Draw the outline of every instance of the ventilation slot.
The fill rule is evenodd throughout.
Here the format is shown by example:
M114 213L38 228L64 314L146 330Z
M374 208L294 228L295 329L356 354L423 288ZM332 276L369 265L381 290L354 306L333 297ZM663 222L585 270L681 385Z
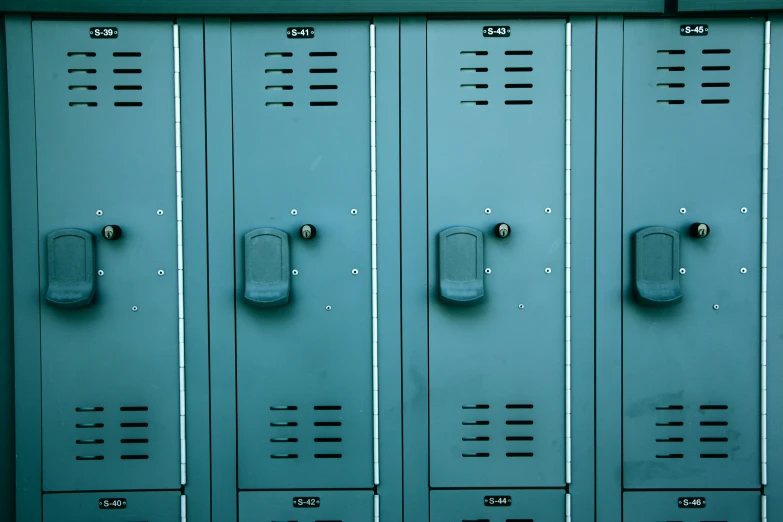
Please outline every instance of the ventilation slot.
M534 102L531 100L506 100L505 103L507 105L530 105Z
M69 106L74 107L95 107L98 105L97 102L71 102L70 101Z
M272 411L293 411L298 410L298 406L271 406L270 409Z
M90 85L85 86L75 85L71 85L70 87L69 85L69 90L96 90L98 86Z
M113 55L115 57L141 57L141 53L139 52L114 52Z
M675 437L669 437L671 438L663 439L656 439L656 442L671 443L677 443L682 442L685 440L683 438Z
M507 420L505 425L533 425L533 421L531 420Z
M656 407L656 410L684 410L683 406L679 405L669 405L671 406L660 407Z
M463 55L488 56L488 51L461 51L460 54Z
M506 522L536 522L532 519L506 519Z
M723 421L703 421L699 423L702 426L727 426L729 422Z
M708 442L706 443L713 442L728 442L728 438L724 437L702 437L701 439L700 437L700 442Z
M659 50L658 49L657 54L681 55L685 55L685 50Z
M463 452L462 457L467 458L486 458L490 456L490 454L488 453L464 453Z
M264 74L289 74L293 73L293 69L266 69Z
M703 104L729 104L731 100L727 99L704 99L700 101Z
M267 86L266 85L265 90L293 90L293 86L289 85L282 85L280 86Z
M263 55L266 57L292 57L294 53L288 52L268 52Z
M333 74L338 72L338 69L334 68L312 68L314 69L310 69L310 73L313 74Z
M298 458L298 454L273 454L269 456L271 457L269 458L276 459L294 459Z
M326 438L320 437L322 438L316 438L315 437L314 442L319 443L338 443L343 441L341 440L343 439L334 437L330 438Z
M115 101L114 106L119 107L138 107L142 106L142 102L116 102Z
M658 87L667 88L684 88L686 84L682 83L658 83L657 85Z
M535 455L531 452L508 452L507 454L506 452L506 457L514 458L521 457L532 457Z
M478 421L464 421L463 420L462 425L488 425L491 423L488 421L484 420L480 420Z
M727 410L729 406L725 405L701 405L700 408L702 410Z
M337 52L311 52L310 51L309 56L314 57L335 57L338 55Z
M488 68L483 67L479 67L477 68L460 68L460 71L467 72L473 72L484 73L488 72Z
M104 456L100 455L95 455L97 456L76 456L76 460L79 461L100 461L104 460Z
M133 455L121 455L121 460L145 460L149 459L149 455L135 454Z
M144 422L124 422L119 425L123 428L145 428L149 426L148 423Z
M76 440L76 444L104 444L104 440L102 439L83 439L79 440Z
M480 436L476 437L463 437L462 440L468 442L485 442L490 440L490 437L486 436Z
M291 107L294 105L293 102L266 102L265 106L272 107Z
M112 71L116 74L139 74L143 73L141 69L115 69Z
M68 73L71 74L94 74L97 72L96 69L68 69Z
M704 54L728 54L732 53L730 49L705 49L701 52Z
M488 88L488 84L461 84L461 88L480 89L486 89Z
M704 71L726 71L730 70L730 66L703 66L702 69Z
M656 455L657 460L658 459L681 459L683 458L683 454L670 454L666 455Z
M335 90L339 87L336 85L311 85L310 88L312 90Z
M135 439L121 439L121 444L147 444L149 443L149 439L133 438Z
M528 88L532 88L534 84L505 84L505 88L510 89Z
M329 421L320 421L318 422L314 422L314 426L319 427L337 427L342 425L342 423L341 422Z
M535 437L529 436L507 436L505 441L533 441Z
M105 424L101 423L82 423L80 424L75 424L76 428L85 428L89 429L98 428L103 428Z
M77 412L100 412L104 411L104 407L78 407L74 410Z
M270 425L272 427L294 427L298 426L298 422L271 422Z
M488 101L486 100L478 100L476 101L461 101L460 104L463 105L488 105Z
M462 522L490 522L490 520L488 519L463 519Z
M672 421L670 422L660 423L656 423L656 426L683 426L683 422L677 421Z
M685 67L683 66L662 66L657 68L658 71L681 72L685 71Z
M523 55L528 56L533 54L533 50L507 50L506 52L505 50L505 55L514 56L519 55Z
M342 458L342 454L336 453L318 453L313 456L317 459L337 459Z
M711 454L700 454L700 458L705 459L723 459L728 458L728 454L713 454L709 453Z
M338 411L342 409L342 407L337 405L325 405L321 406L314 406L314 410L319 411Z
M463 404L462 409L468 410L466 409L489 409L489 405L484 404L480 404L478 405L464 405Z
M310 106L337 106L339 102L335 101L312 101L314 102L310 102Z
M96 52L68 52L67 55L69 57L89 57L91 58L96 56Z
M298 438L272 438L271 437L270 442L275 443L294 443L298 442Z
M534 68L530 67L506 67L505 70L507 72L532 72Z
M704 88L725 88L730 87L730 83L728 82L716 82L712 83L703 83L700 85Z
M508 409L533 409L534 406L531 404L507 404L506 407Z
M113 90L123 90L121 91L128 90L142 90L142 86L140 85L115 85Z
M680 105L684 104L684 100L657 100L658 105L659 104Z

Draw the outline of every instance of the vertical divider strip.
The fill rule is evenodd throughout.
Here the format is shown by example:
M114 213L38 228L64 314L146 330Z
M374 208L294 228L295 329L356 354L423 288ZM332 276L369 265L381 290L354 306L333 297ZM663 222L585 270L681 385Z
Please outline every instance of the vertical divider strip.
M373 451L374 485L378 486L380 477L379 462L379 393L378 370L378 288L377 265L377 179L376 174L377 170L376 155L376 95L375 25L371 22L370 27L370 93L371 115L370 119L371 153L371 215L372 235L371 239L372 261L371 275L372 279L372 340L373 382ZM378 512L376 508L376 520Z
M571 479L571 332L571 71L572 67L571 24L569 21L566 25L566 71L565 102L566 106L565 135L565 161L566 165L565 176L565 196L566 200L565 211L565 307L565 358L566 388L565 392L566 398L566 417L565 421L566 431L565 437L566 449L566 483L570 485ZM569 521L570 516L566 515Z
M761 485L767 485L767 351L767 266L768 222L768 183L769 161L769 120L770 76L771 21L766 21L765 29L763 88L762 153L762 210L761 215L762 229L761 240L762 244L761 261L761 398Z

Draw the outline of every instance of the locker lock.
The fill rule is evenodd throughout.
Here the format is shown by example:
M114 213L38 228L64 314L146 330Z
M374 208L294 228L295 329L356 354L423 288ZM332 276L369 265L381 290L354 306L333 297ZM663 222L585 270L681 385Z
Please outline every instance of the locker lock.
M693 223L689 229L689 233L691 237L696 238L705 238L709 235L710 231L710 227L705 223Z
M122 236L122 232L121 228L117 225L106 225L102 230L102 235L105 239L113 241L113 240L117 240Z
M511 233L511 226L506 223L498 223L494 229L494 234L499 238L507 238Z
M316 229L314 225L306 224L301 227L299 232L301 237L306 240L314 239L316 235Z

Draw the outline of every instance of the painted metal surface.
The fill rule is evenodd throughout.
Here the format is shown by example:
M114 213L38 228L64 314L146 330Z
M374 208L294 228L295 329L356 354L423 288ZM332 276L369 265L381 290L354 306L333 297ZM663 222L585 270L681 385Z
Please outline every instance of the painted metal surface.
M293 520L300 522L315 522L337 520L344 522L365 522L373 519L373 491L323 491L305 490L307 491L239 492L239 522L254 522L260 520Z
M239 287L236 308L239 489L292 488L372 488L372 353L370 143L370 63L369 24L365 22L321 22L313 22L314 38L287 38L288 28L300 25L293 22L233 22L232 29L234 124L234 186L236 237L256 227L277 227L291 236L291 300L287 305L268 309L254 309L243 304ZM244 280L242 243L236 240L237 281ZM299 236L300 226L314 224L318 234L310 240Z
M750 488L759 486L760 367L761 127L764 20L760 19L706 20L676 20L626 20L624 45L623 224L623 429L624 487L629 488ZM648 226L670 227L679 230L682 302L666 308L650 308L632 296L632 234ZM702 37L682 37L681 24L708 23L709 35ZM693 222L709 223L709 237L692 238L687 231Z
M432 487L562 486L565 482L565 217L565 118L566 23L562 20L428 21L428 187L429 275L431 286L438 279L436 235L452 226L472 226L484 232L485 303L469 308L450 307L439 302L433 289L429 301L430 478ZM510 37L488 38L482 33L489 26L510 26ZM500 222L511 224L512 234L504 239L495 236L492 229Z
M58 21L33 21L35 78L39 231L41 238L58 229L76 227L97 235L98 292L90 307L65 311L41 304L41 366L43 386L43 490L48 491L90 489L179 489L179 380L177 340L177 261L172 30L169 22L116 22L121 39L91 39L89 32L96 22ZM119 225L124 231L121 239L112 242L100 237L104 225ZM47 254L44 241L40 241L41 292L46 292Z
M496 521L565 520L566 506L565 493L561 490L542 490L538 491L522 490L435 490L431 493L430 522L450 522L454 520L475 521Z
M123 522L131 520L150 522L182 522L180 515L180 495L178 491L162 492L113 492L70 493L45 494L43 498L43 522ZM125 507L110 508L106 506L123 506Z
M761 509L760 492L704 491L678 491L676 492L626 492L623 496L623 519L627 522L656 522L660 520L675 520L683 522L701 522L707 520L745 521L749 522L759 520ZM695 504L702 507L689 508L685 506Z

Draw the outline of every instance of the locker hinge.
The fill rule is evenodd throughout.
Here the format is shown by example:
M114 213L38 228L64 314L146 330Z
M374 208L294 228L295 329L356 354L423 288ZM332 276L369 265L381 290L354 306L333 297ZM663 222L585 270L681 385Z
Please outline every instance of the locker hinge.
M181 484L186 485L186 475L185 390L185 356L184 311L184 275L183 256L182 185L181 122L180 77L180 61L178 24L174 23L173 28L174 62L174 90L175 112L175 148L177 211L177 270L178 292L178 338L179 360L179 384L180 406L179 410L180 424L180 448Z
M565 175L566 180L565 207L566 221L565 257L565 335L566 365L565 369L566 379L566 416L565 423L566 429L565 440L566 446L565 450L566 458L566 483L571 484L571 67L572 55L571 34L571 22L566 24L566 68L565 103L566 107L565 136L565 162L566 166ZM569 515L566 520L571 520Z
M371 22L370 27L370 92L371 114L370 122L371 154L371 232L372 268L371 272L372 286L372 328L373 394L373 454L374 484L379 485L379 397L378 362L378 290L377 267L377 204L376 161L376 98L375 45L375 25Z
M763 88L762 153L762 209L761 213L762 223L761 288L761 408L761 485L767 485L767 273L768 221L768 189L769 155L769 118L770 76L771 24L768 20L765 25L764 65Z
M379 522L380 518L379 503L379 495L375 494L377 495L374 495L374 520L375 522Z
M767 499L765 495L761 495L761 522L767 522Z
M565 521L567 522L571 522L571 495L566 493L565 498Z
M186 495L182 495L181 497L180 504L180 514L181 522L186 522Z

